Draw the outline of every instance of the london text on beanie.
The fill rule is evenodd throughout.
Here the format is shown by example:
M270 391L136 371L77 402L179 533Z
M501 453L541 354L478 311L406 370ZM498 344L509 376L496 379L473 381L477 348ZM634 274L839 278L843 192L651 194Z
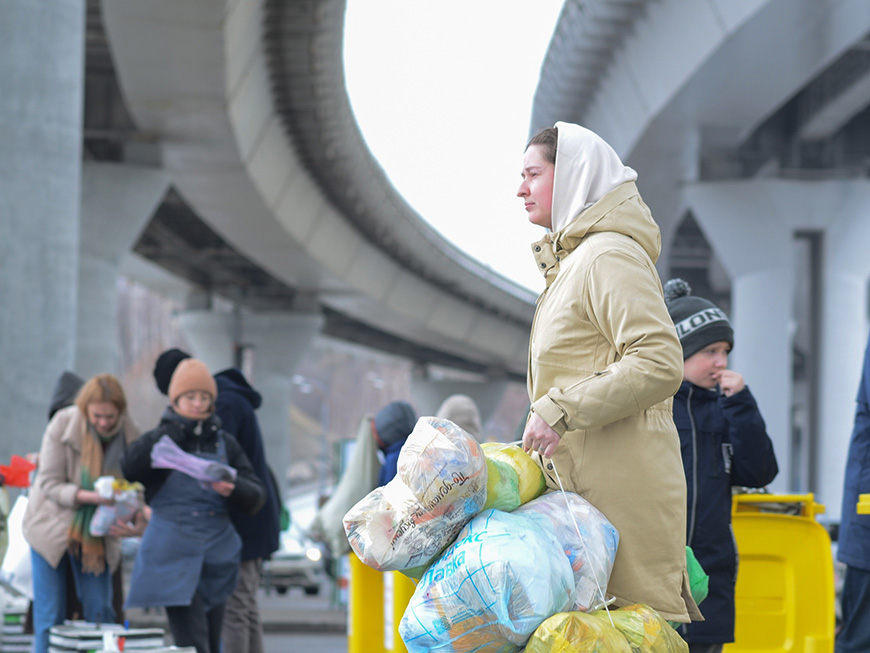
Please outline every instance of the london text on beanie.
M728 343L733 349L734 341L733 330L726 314L708 300L691 295L691 287L683 279L675 278L667 282L664 287L664 295L669 313L675 325L683 350L684 360L688 358L710 344L723 341Z
M171 403L175 404L178 397L187 392L194 391L204 391L210 393L214 400L217 396L217 385L206 365L201 361L192 358L188 358L181 361L176 368L169 385L168 392Z

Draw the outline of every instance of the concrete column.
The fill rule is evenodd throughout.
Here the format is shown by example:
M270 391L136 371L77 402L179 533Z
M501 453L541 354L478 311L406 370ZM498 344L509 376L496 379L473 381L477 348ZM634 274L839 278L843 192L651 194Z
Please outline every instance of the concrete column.
M108 163L88 163L83 166L82 177L77 333L75 370L85 378L101 372L118 373L119 354L117 344L117 282L122 261L134 244L165 194L169 184L167 174L160 169Z
M282 489L282 493L286 496L286 473L291 459L289 410L294 370L310 349L311 343L320 332L325 318L319 313L277 313L246 314L242 316L242 335L245 344L254 349L252 384L263 396L263 403L258 412L258 416L268 460ZM311 448L318 447L323 443L312 443Z
M411 395L413 404L420 416L433 416L446 398L454 394L466 394L476 403L481 416L482 427L496 410L508 386L508 381L501 379L474 381L461 381L446 379L429 379L424 375L415 373L411 379Z
M793 226L787 216L772 200L768 186L754 182L729 182L692 185L686 191L688 203L732 281L732 323L735 333L735 346L729 366L743 375L759 405L776 452L780 471L771 487L776 491L789 491L790 482L792 366L790 328L792 321Z
M239 340L239 318L235 313L220 312L209 309L186 309L178 314L179 326L191 348L190 354L205 363L213 374L235 366L235 348Z
M822 286L820 371L818 405L817 500L826 505L829 518L839 519L845 461L854 415L855 401L868 325L867 295L870 263L865 244L870 241L870 183L865 180L804 182L763 180L693 185L686 190L687 200L733 282L734 301L733 316L736 344L731 366L745 375L759 403L775 445L781 472L773 487L777 490L790 490L789 406L791 399L791 368L790 335L794 232L800 229L822 232L824 245Z
M0 358L0 415L5 435L0 440L0 461L8 461L12 453L21 454L38 449L46 423L48 405L54 383L64 369L71 369L74 363L76 323L76 285L79 236L79 188L81 160L85 2L81 0L54 0L50 2L7 0L0 4L0 175Z

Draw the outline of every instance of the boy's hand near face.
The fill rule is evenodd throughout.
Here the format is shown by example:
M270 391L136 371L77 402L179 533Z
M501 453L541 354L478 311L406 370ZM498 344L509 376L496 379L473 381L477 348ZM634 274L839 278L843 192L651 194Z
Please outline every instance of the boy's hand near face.
M727 398L741 391L745 386L745 381L741 374L729 369L725 369L718 374L717 381L723 393Z

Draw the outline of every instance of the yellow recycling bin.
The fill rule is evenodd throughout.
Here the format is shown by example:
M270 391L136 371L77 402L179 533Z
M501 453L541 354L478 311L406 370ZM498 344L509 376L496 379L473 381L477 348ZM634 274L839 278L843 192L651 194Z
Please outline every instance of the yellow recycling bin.
M796 495L743 494L733 496L732 511L733 528L739 556L739 565L735 595L736 613L735 642L724 647L728 653L773 653L786 652L829 653L834 650L835 598L832 555L830 538L824 527L816 521L816 514L824 512L824 506L815 503L813 494Z

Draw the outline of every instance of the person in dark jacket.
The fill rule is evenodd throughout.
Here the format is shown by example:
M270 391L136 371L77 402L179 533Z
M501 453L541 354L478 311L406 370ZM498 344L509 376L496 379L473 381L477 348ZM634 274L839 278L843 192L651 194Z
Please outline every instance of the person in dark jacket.
M841 596L842 626L837 636L835 649L836 653L864 653L870 650L870 515L860 515L855 511L860 494L870 493L870 339L868 339L858 393L856 410L846 466L837 558L847 566Z
M241 564L238 585L225 603L222 641L223 653L263 653L262 629L256 595L261 579L262 561L270 557L279 547L281 504L275 481L267 464L261 431L255 412L262 404L262 397L248 382L240 370L231 368L214 375L218 393L214 408L224 431L233 435L241 446L266 493L265 502L261 510L252 515L239 510L230 509L230 517L242 541ZM176 348L164 351L156 360L153 373L158 389L166 395L172 374L181 361L190 358L189 354Z
M402 447L415 426L417 418L413 408L408 402L399 400L391 402L379 410L375 415L372 421L372 432L379 449L384 453L384 461L379 473L378 482L380 486L385 485L397 475L397 461Z
M222 429L220 419L214 414L214 403L218 393L216 382L204 363L195 359L185 359L174 369L168 389L170 402L158 427L143 436L128 448L121 461L121 466L128 480L141 482L145 487L145 499L153 511L137 554L126 607L164 606L176 646L193 646L198 653L219 653L225 602L234 589L238 580L242 543L229 517L229 510L239 510L253 515L265 502L265 492L243 450L234 437ZM233 467L236 471L235 479L205 482L175 469L156 468L152 464L152 449L165 435L186 453Z
M691 295L691 287L682 279L673 279L664 286L665 299L683 348L684 380L674 399L673 413L680 440L687 485L687 543L709 577L709 594L700 607L706 621L680 625L679 632L688 643L690 653L719 653L725 643L734 641L735 606L734 595L738 559L731 527L732 486L761 487L771 482L778 472L774 450L756 401L739 373L727 368L728 356L734 344L733 330L725 313L705 299Z

